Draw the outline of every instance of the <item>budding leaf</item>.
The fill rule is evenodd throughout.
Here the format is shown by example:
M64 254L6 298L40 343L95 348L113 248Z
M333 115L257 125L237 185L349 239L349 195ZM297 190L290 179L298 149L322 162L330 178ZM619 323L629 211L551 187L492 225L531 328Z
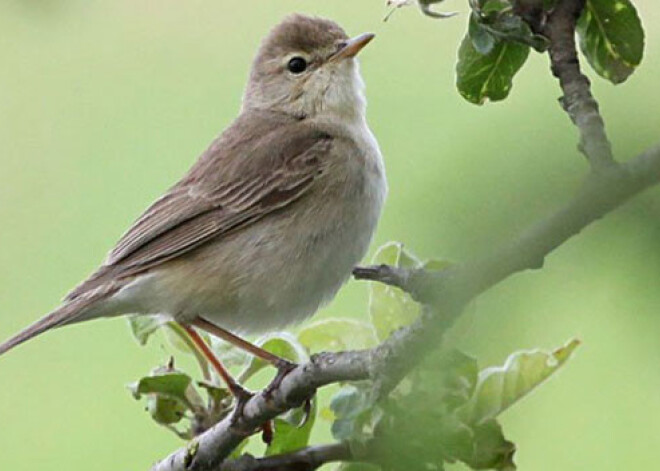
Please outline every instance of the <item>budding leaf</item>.
M163 316L155 316L136 315L128 317L129 325L132 333L140 345L145 345L151 335L157 331L160 327L168 322L168 319Z
M421 308L408 294L397 288L382 283L372 282L370 286L369 311L372 323L376 330L378 338L382 340L387 337L395 330L400 327L412 323L418 316ZM373 264L383 264L403 268L417 268L421 262L411 253L405 250L402 244L391 242L379 248L372 261Z
M305 361L307 357L306 351L294 336L285 332L281 332L265 336L257 341L256 345L269 352L281 358L289 360L298 363ZM270 364L261 358L253 356L246 367L240 375L239 382L247 381L251 377Z
M308 325L301 329L298 335L298 339L301 344L310 351L339 351L351 349L360 349L373 347L378 342L372 325L350 319L331 318L318 321Z
M472 428L472 446L468 449L464 449L457 457L473 469L477 470L484 469L492 469L504 471L514 471L516 467L513 461L513 456L516 450L515 445L504 437L500 424L493 419L489 420Z
M317 406L316 405L316 398L312 398L312 406L308 418L301 417L305 414L301 409L295 409L291 411L283 418L278 418L274 419L274 430L273 439L266 449L265 456L268 456L287 453L298 450L307 446L309 442L310 436L316 417Z
M581 49L592 67L598 74L615 84L625 81L634 71L642 59L644 47L644 32L635 8L629 0L587 0L585 8L578 22L577 29L580 39Z
M334 395L331 401L330 408L335 418L331 430L334 438L341 441L348 440L361 441L365 441L373 436L373 428L378 421L379 409L375 407L369 390L352 385L345 386Z
M421 311L420 305L415 302L410 295L398 288L378 282L370 282L369 309L370 319L379 340L387 338L394 330L411 323L418 317ZM372 260L373 265L384 264L399 268L411 269L416 268L424 269L428 271L438 271L446 269L451 266L451 262L444 260L430 260L422 263L412 252L405 249L401 243L395 242L388 242L378 249Z
M191 383L192 379L187 374L179 372L169 372L158 374L141 378L138 382L128 386L135 398L138 399L144 394L157 393L175 398L184 399L186 390Z
M512 460L515 446L505 439L498 424L494 420L478 425L468 423L456 411L471 398L477 381L477 365L474 359L456 350L444 351L440 350L429 356L411 376L408 384L402 384L383 404L383 415L375 430L374 452L383 466L384 471L399 469L444 469L444 464L461 461L476 469L491 469L510 470L515 468Z
M488 99L492 101L499 101L505 99L511 90L513 78L526 61L530 49L528 45L516 42L502 40L497 42L487 54L481 54L475 47L468 34L463 40L459 49L456 71L457 77L457 87L461 95L470 102L476 104L482 104Z
M470 17L468 29L468 34L473 46L480 54L485 55L489 54L492 50L497 42L496 38L483 27L477 14L473 13Z
M156 422L163 425L170 425L178 422L184 417L184 413L189 409L195 413L203 409L204 405L201 398L192 385L192 379L186 374L169 367L163 367L153 371L150 376L143 377L139 381L128 386L135 399L140 399L142 395L147 395L147 409Z
M574 339L552 352L547 352L539 350L517 352L510 355L503 366L487 368L480 372L474 393L470 401L456 412L469 424L479 424L495 417L519 400L554 373L567 361L580 342Z

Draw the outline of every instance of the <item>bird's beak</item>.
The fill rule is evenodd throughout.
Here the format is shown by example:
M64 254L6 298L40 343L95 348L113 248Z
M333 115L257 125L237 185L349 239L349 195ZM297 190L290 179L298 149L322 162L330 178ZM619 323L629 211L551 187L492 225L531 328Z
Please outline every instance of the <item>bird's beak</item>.
M351 58L357 55L375 36L373 33L364 33L360 35L350 39L346 42L345 46L332 56L331 55L330 61L337 61L348 58Z

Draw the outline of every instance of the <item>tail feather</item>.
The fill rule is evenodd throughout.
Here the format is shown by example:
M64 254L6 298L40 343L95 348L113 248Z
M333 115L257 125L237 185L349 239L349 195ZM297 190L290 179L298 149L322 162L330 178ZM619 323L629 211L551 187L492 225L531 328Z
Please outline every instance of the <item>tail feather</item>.
M64 304L54 311L34 323L0 345L0 356L22 343L48 330L73 322L83 314L84 310L94 299L85 299L83 298Z

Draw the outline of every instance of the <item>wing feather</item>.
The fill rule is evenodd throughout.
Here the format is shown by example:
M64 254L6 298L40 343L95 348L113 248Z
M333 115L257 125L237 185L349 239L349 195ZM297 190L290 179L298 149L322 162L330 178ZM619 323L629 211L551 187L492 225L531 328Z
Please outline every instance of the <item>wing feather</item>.
M289 205L303 196L322 172L324 164L323 157L332 147L332 137L300 124L289 124L280 129L287 137L285 146L281 144L281 135L247 132L248 137L253 136L252 140L241 144L222 137L199 160L186 177L150 206L119 241L99 270L69 294L66 299L73 299L111 279L134 275L193 250L212 239L240 230L275 211ZM236 156L222 153L245 151L246 155Z

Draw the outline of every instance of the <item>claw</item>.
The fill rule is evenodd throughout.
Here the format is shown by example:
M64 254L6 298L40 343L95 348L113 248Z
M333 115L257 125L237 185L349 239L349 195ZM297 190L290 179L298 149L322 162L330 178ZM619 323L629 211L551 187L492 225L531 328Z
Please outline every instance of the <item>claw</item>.
M266 445L270 445L272 443L274 435L274 430L273 421L269 420L262 425L262 440Z
M245 406L250 399L254 396L254 393L245 389L241 387L237 384L232 387L231 392L237 402L232 413L230 421L230 425L235 425L240 417L243 415Z
M312 404L312 400L313 396L312 397L305 399L304 403L303 404L303 413L304 413L302 421L299 423L298 428L300 428L304 426L308 421L311 415Z
M277 369L277 374L268 386L263 390L263 396L267 401L272 399L273 394L275 390L279 388L284 378L292 371L298 366L297 364L283 359L280 359L277 364L273 364Z

